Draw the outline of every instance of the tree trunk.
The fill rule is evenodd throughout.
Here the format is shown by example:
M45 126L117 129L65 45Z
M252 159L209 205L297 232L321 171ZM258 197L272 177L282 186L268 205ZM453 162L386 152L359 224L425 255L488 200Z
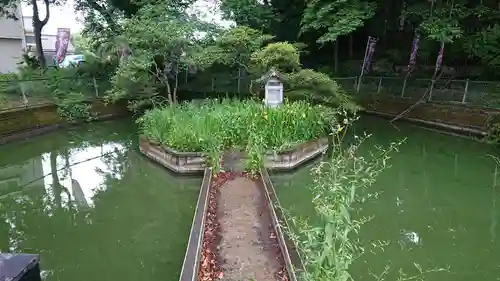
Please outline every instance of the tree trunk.
M41 31L41 29L36 27L34 27L34 33L36 48L36 52L39 63L41 68L46 68L47 63L45 58L42 44Z
M353 37L352 33L350 34L349 35L349 58L352 59L353 57Z
M169 82L170 84L169 78L168 80L168 76L165 81L166 86L167 90L167 96L169 104L170 105L172 106L173 105L173 101L171 88Z
M38 5L37 4L37 0L30 0L33 7L33 28L36 47L36 51L39 62L41 68L46 68L46 61L44 55L42 43L42 31L43 27L47 24L50 14L49 9L49 0L43 0L44 4L45 4L46 14L44 19L40 21Z
M178 81L178 65L176 70L175 77L175 82L173 92L173 103L176 104L178 103L177 97Z
M338 64L339 66L338 59L339 59L338 55L339 51L339 38L337 38L336 42L335 40L334 58L335 56L334 65L334 73L337 74L338 74Z

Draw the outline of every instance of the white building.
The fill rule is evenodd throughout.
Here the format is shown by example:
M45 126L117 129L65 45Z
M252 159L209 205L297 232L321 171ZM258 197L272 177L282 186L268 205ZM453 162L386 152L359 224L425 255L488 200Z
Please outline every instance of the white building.
M24 42L23 20L17 20L11 19L4 17L0 17L0 73L12 72L16 70L17 64L20 60L22 56L22 53ZM20 8L15 13L19 19L22 17Z

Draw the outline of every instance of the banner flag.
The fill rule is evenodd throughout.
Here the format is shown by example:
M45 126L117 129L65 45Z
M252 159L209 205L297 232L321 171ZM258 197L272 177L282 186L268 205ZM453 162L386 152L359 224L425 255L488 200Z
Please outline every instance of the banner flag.
M57 33L55 45L56 57L57 62L60 63L64 60L65 57L67 52L70 39L70 29L68 28L57 28Z
M441 69L444 53L444 42L441 42L441 46L440 49L439 54L436 60L435 70L435 74Z
M416 63L417 54L418 50L418 45L420 37L421 36L417 34L414 38L412 44L412 48L409 60L408 68L407 69L408 73L410 73L413 69Z
M363 63L364 69L363 68L363 73L367 73L369 72L372 59L373 55L375 51L377 40L377 38L369 37L367 50L365 58Z

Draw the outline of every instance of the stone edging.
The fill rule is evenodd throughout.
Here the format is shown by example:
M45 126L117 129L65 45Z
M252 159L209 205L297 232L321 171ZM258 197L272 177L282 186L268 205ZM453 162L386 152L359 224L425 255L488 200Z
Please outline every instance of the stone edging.
M303 269L303 265L297 252L294 244L283 231L282 224L286 224L286 221L281 210L282 210L276 195L274 187L267 171L267 169L263 168L260 170L262 188L264 189L267 203L269 208L274 230L275 231L288 275L290 281L297 281L295 268Z
M196 173L200 173L204 171L206 162L204 157L200 153L190 152L178 152L170 148L167 148L153 143L143 136L139 136L139 149L143 154L174 172L183 174Z
M314 140L304 143L298 145L293 148L287 150L282 152L268 152L266 156L264 164L265 168L271 170L280 171L284 171L293 170L322 154L328 149L328 138L323 138Z
M411 123L418 124L427 128L435 128L439 130L439 132L448 133L455 133L459 135L466 136L474 136L483 137L487 135L486 131L474 128L455 125L438 122L424 120L413 118L404 117L399 120L406 121ZM364 113L378 116L389 119L396 117L395 115L381 112L368 110L363 110Z
M206 213L208 206L208 201L209 191L211 187L212 173L211 167L204 170L204 175L198 198L188 242L179 281L197 281L200 265L201 252L203 248L204 232ZM264 190L267 206L269 209L274 230L276 234L278 242L288 275L290 281L297 281L295 268L302 268L302 264L294 246L283 231L281 225L284 220L279 203L276 197L273 185L266 169L262 168L260 172L261 178L260 186Z
M156 144L150 141L144 136L139 136L139 149L143 154L161 164L167 168L177 173L185 174L194 173L200 173L204 171L206 166L206 162L205 158L201 153L193 152L179 152L167 147ZM297 145L296 147L282 152L268 152L265 157L264 165L267 169L285 171L294 169L308 161L324 153L328 147L328 138L322 138Z
M203 230L205 223L206 213L208 206L208 200L209 192L212 176L212 169L207 167L204 171L204 175L198 198L191 228L188 242L180 276L179 281L196 281L198 276L204 232Z

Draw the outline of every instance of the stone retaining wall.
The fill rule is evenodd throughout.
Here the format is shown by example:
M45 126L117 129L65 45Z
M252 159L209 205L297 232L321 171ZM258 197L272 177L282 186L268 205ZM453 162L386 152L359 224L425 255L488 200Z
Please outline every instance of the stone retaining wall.
M291 170L296 168L300 166L306 162L313 159L322 154L327 150L328 146L328 138L323 138L298 145L297 146L287 150L278 152L270 152L266 155L265 164L265 168L272 170Z
M139 136L139 147L141 152L149 158L161 164L167 168L177 173L181 173L185 174L192 173L200 173L204 171L205 167L205 159L201 153L189 152L179 152L167 147L165 147L150 141L144 136Z
M139 147L141 152L149 158L161 164L171 170L177 173L187 174L192 173L202 173L206 167L206 160L203 154L194 152L180 152L164 146L151 142L144 136L139 136ZM283 170L283 171L295 169L304 163L324 153L328 147L328 138L323 138L298 145L296 147L280 152L268 152L266 156L264 165L266 169L275 170ZM245 156L240 157L245 159Z
M483 108L466 106L458 104L457 105L434 103L423 103L412 109L409 113L404 115L404 119L408 119L412 121L417 121L430 122L447 126L454 126L468 131L487 132L488 118L493 115L498 115L500 111L493 109L487 109ZM392 99L388 99L379 101L367 100L362 102L362 106L369 112L378 113L396 117L413 105L415 102Z
M56 105L44 105L40 106L24 108L0 112L0 143L31 136L36 135L56 129L63 125L67 125L67 122L58 114ZM110 117L125 115L129 113L125 102L107 105L105 105L103 101L97 100L92 102L91 112L95 115L97 119L104 119Z

